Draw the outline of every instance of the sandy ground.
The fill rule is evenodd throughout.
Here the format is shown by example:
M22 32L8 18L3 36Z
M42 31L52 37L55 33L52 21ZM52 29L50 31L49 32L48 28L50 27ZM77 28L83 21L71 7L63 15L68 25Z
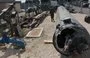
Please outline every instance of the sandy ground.
M61 55L57 52L52 44L46 44L45 45L44 40L52 40L53 35L55 28L55 23L51 22L50 16L47 16L43 22L43 23L38 26L41 27L44 29L42 34L40 38L25 38L26 43L27 43L26 47L26 51L25 52L21 54L19 50L16 50L12 49L9 47L5 50L0 50L0 58L89 58L90 54L89 56L90 51L88 51L83 54L78 56L79 55L76 56L66 57L62 55ZM77 14L72 14L88 31L90 34L90 25L84 22L84 17L87 15L83 14L81 14L75 13Z

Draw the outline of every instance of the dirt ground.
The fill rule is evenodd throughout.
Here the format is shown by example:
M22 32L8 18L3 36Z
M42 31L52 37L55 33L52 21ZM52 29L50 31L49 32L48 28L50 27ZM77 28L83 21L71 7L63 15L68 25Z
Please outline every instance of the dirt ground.
M52 40L53 34L55 30L55 23L51 22L50 16L47 16L43 22L43 23L38 26L41 27L44 29L42 34L40 38L27 38L23 39L25 40L27 45L26 46L26 51L24 53L20 53L20 51L18 50L12 49L9 47L5 50L0 50L0 58L89 58L90 54L89 56L90 51L85 52L84 54L77 56L79 55L76 56L66 57L62 55L59 54L55 49L53 45L54 44L46 44L45 45L44 40ZM84 17L87 15L83 14L75 13L77 14L72 14L83 26L87 29L90 34L90 25L84 22Z

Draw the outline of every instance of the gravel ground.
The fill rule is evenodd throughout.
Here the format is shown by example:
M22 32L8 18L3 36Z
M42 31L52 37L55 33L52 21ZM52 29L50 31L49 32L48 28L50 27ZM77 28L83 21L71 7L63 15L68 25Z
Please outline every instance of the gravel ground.
M25 38L26 43L27 43L26 47L26 51L25 52L21 54L20 51L12 49L9 47L5 50L0 50L0 58L89 58L89 55L90 51L88 51L85 53L84 54L75 56L67 57L64 56L59 54L55 49L52 44L46 44L45 45L44 40L52 40L52 37L55 30L55 23L51 22L50 16L47 16L43 22L43 23L39 25L39 27L43 27L43 29L44 29L42 34L40 38ZM90 25L84 22L84 17L87 15L83 14L75 13L77 14L72 14L88 31L90 34Z

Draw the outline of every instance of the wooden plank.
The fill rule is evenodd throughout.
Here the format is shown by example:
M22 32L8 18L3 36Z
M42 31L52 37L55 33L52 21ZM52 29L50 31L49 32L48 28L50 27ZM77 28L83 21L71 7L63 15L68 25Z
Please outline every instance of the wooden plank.
M47 44L53 44L52 40L44 40L44 43Z
M28 33L25 37L29 38L32 37L40 37L42 33L43 29L44 28L36 28L32 30L28 32Z

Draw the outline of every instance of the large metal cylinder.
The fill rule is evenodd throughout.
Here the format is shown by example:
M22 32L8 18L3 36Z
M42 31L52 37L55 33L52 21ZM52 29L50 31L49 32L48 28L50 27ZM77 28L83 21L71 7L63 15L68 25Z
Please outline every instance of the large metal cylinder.
M67 56L71 55L75 52L76 52L80 54L82 53L89 48L89 44L88 39L90 38L89 34L85 28L70 14L63 6L59 6L61 7L58 7L56 15L57 25L56 23L56 28L55 32L53 36L53 44L56 49L58 52Z

